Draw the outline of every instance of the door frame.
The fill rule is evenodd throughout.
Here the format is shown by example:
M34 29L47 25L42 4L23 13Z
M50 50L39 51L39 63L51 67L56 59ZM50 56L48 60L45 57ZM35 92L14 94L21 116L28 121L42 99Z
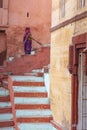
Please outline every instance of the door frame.
M83 33L85 34L81 34L77 36L72 37L72 43L69 48L70 48L69 51L70 49L69 54L69 71L72 75L71 76L71 89L72 93L71 97L72 101L71 110L71 130L77 130L78 118L78 86L79 88L78 83L78 61L80 50L82 50L86 48L87 48L87 33ZM71 57L72 55L72 59Z

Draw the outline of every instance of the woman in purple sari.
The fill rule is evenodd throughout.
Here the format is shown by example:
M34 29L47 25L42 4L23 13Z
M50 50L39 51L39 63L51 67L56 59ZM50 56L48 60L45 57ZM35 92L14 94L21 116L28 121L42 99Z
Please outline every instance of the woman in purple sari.
M30 28L27 27L25 30L24 39L23 37L24 48L25 54L30 54L31 53L32 43L32 39L31 35Z

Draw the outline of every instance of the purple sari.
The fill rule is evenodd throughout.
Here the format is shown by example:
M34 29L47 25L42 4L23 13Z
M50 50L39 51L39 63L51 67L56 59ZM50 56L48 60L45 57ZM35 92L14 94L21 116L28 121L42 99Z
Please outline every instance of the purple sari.
M30 30L30 28L26 28L25 33L23 40L24 44L24 48L25 54L30 54L31 52L32 44L32 40Z

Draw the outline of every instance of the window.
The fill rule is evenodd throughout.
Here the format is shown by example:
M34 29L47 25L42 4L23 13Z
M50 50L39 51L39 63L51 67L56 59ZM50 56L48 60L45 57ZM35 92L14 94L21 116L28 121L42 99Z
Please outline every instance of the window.
M79 8L81 8L85 6L85 0L79 0Z
M3 0L0 0L0 8L3 8Z
M60 0L60 5L61 15L60 13L61 17L63 17L65 16L65 0Z

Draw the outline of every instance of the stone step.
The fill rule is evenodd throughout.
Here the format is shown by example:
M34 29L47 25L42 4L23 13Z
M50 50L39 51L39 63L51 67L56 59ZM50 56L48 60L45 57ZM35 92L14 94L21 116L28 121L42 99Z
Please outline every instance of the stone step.
M38 97L33 98L32 96L32 98L20 97L15 97L14 102L16 104L43 104L41 103L45 104L49 104L49 99L47 98L36 98Z
M8 90L5 88L1 87L0 90L0 130L14 130L13 125L14 127L13 117L11 105L10 100L9 90Z
M8 73L8 71L13 73L14 74L22 74L28 72L30 72L34 69L42 68L44 66L49 64L50 62L50 57L49 59L50 55L50 47L43 47L41 52L40 50L39 52L39 49L35 55L25 55L21 57L19 55L17 56L21 58L16 58L13 60L12 61L13 57L10 57L10 62L8 61L4 63L5 68L6 67L5 69ZM48 56L43 56L46 54Z
M35 73L43 73L44 71L44 69L33 69L32 72Z
M46 92L40 93L36 92L38 93L34 92L33 93L31 92L15 92L14 95L16 97L47 97L47 93Z
M27 86L13 86L14 93L15 92L21 92L19 93L24 92L46 92L46 88L43 86L44 87L33 86L29 87L31 86L25 87Z
M20 104L16 104L15 107L17 109L22 109L20 110L27 109L25 110L34 109L50 109L50 104L22 104L24 105Z
M17 127L18 125L19 130L24 130L24 129L28 130L28 129L32 130L51 130L52 128L52 124L51 126L50 122L53 118L52 117L52 113L50 109L49 98L47 97L47 93L46 88L44 83L44 79L43 77L39 77L35 75L32 75L28 76L11 76L11 77L13 81L12 91L14 92L13 97L14 95L14 108L16 113L15 118L17 122ZM19 126L23 124L23 126L21 127ZM37 128L37 129L35 128L35 124ZM46 125L49 124L49 127ZM42 72L37 72L40 73ZM27 125L24 124L26 123ZM41 124L39 125L36 124ZM34 124L34 128L33 126ZM45 129L46 128L48 129Z
M23 129L28 130L53 130L53 128L51 124L49 123L18 123L18 126L20 130L25 130Z
M39 73L35 72L37 73L33 72L31 73L24 73L25 76L32 76L43 77L44 75L44 73L42 72L37 72Z
M28 117L34 117L38 116L39 117L43 117L43 116L47 117L52 115L52 113L50 109L38 110L40 109L33 109L29 110L16 110L16 116L19 117L23 117L27 118Z
M9 95L9 90L6 89L2 87L0 87L0 96L5 96Z
M6 107L8 108L0 108L0 114L5 113L12 113L12 108L10 107Z
M54 119L50 116L47 117L26 117L28 118L21 117L17 118L17 122L24 123L43 123L41 122L45 123L50 122L50 120Z
M0 128L0 130L15 130L15 128L11 126L10 127L6 127Z
M0 114L0 121L8 121L13 119L13 114L9 113L4 113L6 114Z
M29 76L11 76L11 77L13 81L13 86L44 86L44 81L43 77Z
M12 80L15 81L20 81L18 82L22 81L29 82L27 81L33 82L31 81L36 82L43 82L44 81L43 77L30 76L11 76Z
M1 128L6 127L14 126L14 124L13 120L9 120L11 121L0 121L0 128L2 130Z
M40 87L45 85L44 82L37 82L33 81L35 82L31 81L13 81L13 86L40 86Z
M10 100L10 96L8 95L4 96L0 96L0 102L9 102Z
M11 107L11 103L9 102L0 102L0 109L3 108L7 108Z

